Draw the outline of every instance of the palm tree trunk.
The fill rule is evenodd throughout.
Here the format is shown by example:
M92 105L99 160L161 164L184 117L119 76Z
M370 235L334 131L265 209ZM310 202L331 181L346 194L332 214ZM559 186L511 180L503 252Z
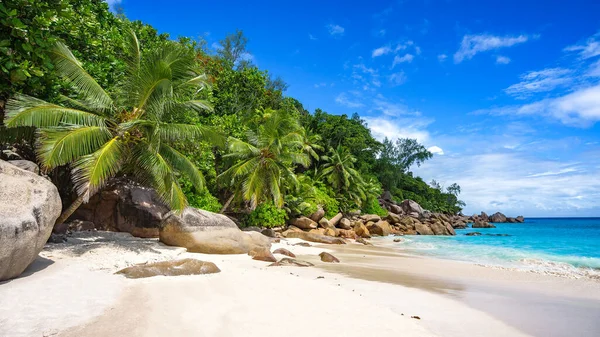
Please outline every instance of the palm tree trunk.
M225 211L229 206L233 199L235 195L236 194L232 194L226 202L222 209L221 208L220 214L223 214Z
M80 206L83 202L84 201L84 197L87 192L83 193L76 198L68 208L63 211L63 212L56 221L54 225L54 227L55 227L61 224L67 220Z

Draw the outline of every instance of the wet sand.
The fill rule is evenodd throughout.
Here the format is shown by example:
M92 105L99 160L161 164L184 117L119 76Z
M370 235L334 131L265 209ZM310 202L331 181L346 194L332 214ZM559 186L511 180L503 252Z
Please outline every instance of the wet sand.
M572 279L513 270L499 269L462 262L406 255L397 249L386 247L384 242L374 239L374 243L381 246L365 246L347 245L334 248L335 254L344 263L337 265L320 265L325 270L360 279L404 286L423 290L457 300L473 308L487 313L513 327L529 335L536 336L600 336L600 282L584 279ZM435 322L424 322L425 326L429 327L436 332ZM464 324L473 324L468 317L464 317Z

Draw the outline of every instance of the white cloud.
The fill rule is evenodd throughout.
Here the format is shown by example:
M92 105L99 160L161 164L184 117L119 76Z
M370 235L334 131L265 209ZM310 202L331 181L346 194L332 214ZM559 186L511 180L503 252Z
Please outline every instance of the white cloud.
M110 8L114 8L115 5L121 4L122 0L104 0L108 3L109 7Z
M571 76L572 70L561 68L548 68L540 71L531 71L520 76L521 82L512 85L505 89L504 91L508 94L518 98L525 98L534 93L545 92L553 90L558 87L571 83L573 79Z
M389 80L390 82L393 86L397 86L405 83L407 79L406 75L405 75L404 71L399 71L401 72L394 73L389 76Z
M507 47L526 42L529 38L525 35L515 36L507 36L503 37L484 34L479 35L466 35L464 36L459 49L454 55L454 62L459 63L466 59L470 59L478 53L491 50Z
M432 146L427 149L427 150L433 154L436 155L444 155L444 153L443 149L437 146Z
M484 113L495 115L536 115L550 118L558 120L564 124L570 126L586 128L593 125L600 120L600 84L578 90L560 97L541 100L536 102L519 106L509 106L478 110L474 112L475 114Z
M396 66L398 64L407 62L409 63L413 61L414 57L414 55L410 54L406 54L403 56L396 55L393 61L392 68Z
M380 56L385 55L391 52L393 50L388 46L383 46L372 51L372 57L374 58Z
M384 37L386 34L386 30L384 29L382 29L378 31L377 34L378 37Z
M344 28L338 25L332 24L330 24L325 27L328 29L330 35L335 36L341 36L344 34L345 30Z
M437 57L439 62L443 62L447 59L447 55L445 54L439 54Z
M372 117L363 117L372 133L375 138L381 141L386 137L389 139L406 138L417 139L418 142L423 143L427 143L429 140L429 132L423 128L427 126L414 119L399 119L382 116Z
M586 216L597 215L600 208L600 180L596 178L600 173L598 162L587 167L575 168L572 163L535 157L526 152L510 153L485 153L436 156L423 164L420 168L413 168L414 172L427 181L434 179L446 185L456 182L460 185L462 192L459 198L466 202L465 214L471 214L483 211L490 213L501 211L510 216L524 215L529 216L560 216L571 215Z
M335 102L343 106L350 108L360 108L366 106L361 102L360 102L356 96L357 95L353 95L356 97L351 97L346 93L341 93L335 98Z
M406 49L409 47L414 45L414 42L411 40L406 41L408 42L398 44L395 49L394 52L398 52Z
M505 56L497 56L496 59L496 64L509 64L511 61L511 59Z
M316 37L311 34L309 34L309 39L312 40L318 40Z
M567 47L563 50L568 51L574 51L579 52L580 59L586 59L594 57L600 55L600 41L598 40L600 37L600 32L586 40L585 44L579 45L575 45Z
M327 86L327 83L323 82L315 84L314 83L314 88L318 88Z
M600 77L600 60L598 60L598 61L591 65L590 66L587 73L586 72L586 76L593 77Z

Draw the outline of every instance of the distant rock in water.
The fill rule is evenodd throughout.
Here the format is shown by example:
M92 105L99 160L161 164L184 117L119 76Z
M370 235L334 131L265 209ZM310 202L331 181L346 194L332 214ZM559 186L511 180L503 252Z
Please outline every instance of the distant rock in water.
M507 222L507 219L505 215L499 212L497 212L490 216L489 221L495 223L503 223Z
M24 170L4 161L0 160L0 281L17 277L34 261L50 237L54 223L61 213L62 205L58 190L50 181L32 172Z
M144 278L158 276L171 276L194 275L217 273L221 270L213 263L194 259L186 258L186 259L171 261L165 261L147 264L140 264L125 268L117 272L116 274L121 274L128 278Z
M487 233L483 235L489 236L502 237L508 237L513 235L505 234L495 234Z
M496 226L490 223L479 220L477 220L472 224L472 228L496 228Z
M479 232L469 232L471 233L467 233L466 236L480 236L483 234Z

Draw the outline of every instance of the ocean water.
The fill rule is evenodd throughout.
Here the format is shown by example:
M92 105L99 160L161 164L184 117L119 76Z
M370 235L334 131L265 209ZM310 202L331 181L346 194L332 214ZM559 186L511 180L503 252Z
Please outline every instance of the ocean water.
M494 224L498 227L492 229L470 228L456 231L457 236L406 236L402 243L393 243L394 246L408 253L471 262L488 266L522 269L528 271L578 278L582 277L600 280L600 218L528 218L524 223L514 224L506 223ZM471 232L480 232L482 236L466 236Z

